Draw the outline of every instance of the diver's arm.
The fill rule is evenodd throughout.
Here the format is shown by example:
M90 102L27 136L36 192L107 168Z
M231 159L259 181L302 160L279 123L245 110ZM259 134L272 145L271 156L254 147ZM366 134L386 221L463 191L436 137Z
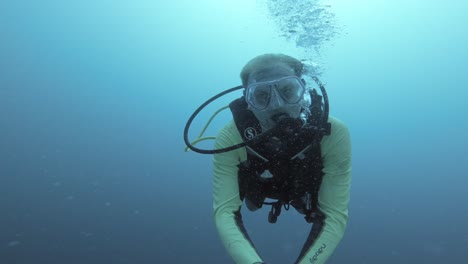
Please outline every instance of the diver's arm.
M325 263L341 240L345 231L348 218L348 210L351 175L351 148L349 132L345 124L335 118L329 117L332 124L332 134L323 138L321 145L324 168L323 170L325 174L319 192L319 207L325 216L324 220L314 225L308 239L305 244L301 254L296 263L303 264L307 263L318 264Z
M237 165L242 158L245 160L245 150L240 149L232 151L213 155L213 196L214 218L219 235L226 249L236 263L243 264L262 263L261 259L257 253L247 234L243 225L240 210L242 203L239 197L238 180L237 174L238 170ZM215 143L215 149L224 148L239 143L241 139L236 128L234 123L231 123L218 133Z

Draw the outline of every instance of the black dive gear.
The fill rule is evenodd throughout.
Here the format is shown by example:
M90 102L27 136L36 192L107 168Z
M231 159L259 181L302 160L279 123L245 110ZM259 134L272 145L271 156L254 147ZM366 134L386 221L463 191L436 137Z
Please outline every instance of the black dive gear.
M274 134L270 137L261 139L247 146L247 159L238 165L238 175L240 198L245 201L249 210L256 210L266 204L272 206L268 219L270 223L275 223L283 207L288 210L290 204L305 216L306 221L311 223L314 219L324 217L318 207L318 194L323 175L323 165L321 155L320 142L324 135L329 135L331 131L331 126L327 119L323 119L325 115L321 97L314 88L310 93L312 101L309 109L310 113L305 123L299 118L292 118L286 115L273 116L277 122ZM254 130L261 131L259 123L251 111L247 109L247 104L243 98L239 98L230 104L236 125L243 139L248 140L245 131ZM265 202L267 198L277 200L269 203Z

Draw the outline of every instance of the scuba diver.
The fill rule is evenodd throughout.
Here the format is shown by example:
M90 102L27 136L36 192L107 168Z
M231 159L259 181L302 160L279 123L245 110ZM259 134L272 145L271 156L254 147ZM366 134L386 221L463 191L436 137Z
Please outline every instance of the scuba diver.
M328 97L324 87L316 76L310 77L318 85L321 95L305 81L308 73L304 64L299 60L287 55L274 53L260 55L250 60L243 68L240 74L242 85L226 91L210 99L194 113L187 123L184 133L184 139L188 148L200 153L213 154L213 198L214 220L220 237L227 251L236 263L243 264L264 263L244 228L240 209L244 203L249 211L255 211L265 206L271 206L267 219L271 223L275 223L283 209L288 210L291 206L304 216L305 221L312 224L311 230L295 263L303 264L308 263L318 264L325 263L341 240L345 231L348 218L348 210L351 176L351 147L349 131L346 125L338 119L329 115ZM200 110L210 102L227 93L242 89L244 95L228 104L234 118L215 136L214 150L202 150L193 146L196 142L189 143L187 136L189 126Z

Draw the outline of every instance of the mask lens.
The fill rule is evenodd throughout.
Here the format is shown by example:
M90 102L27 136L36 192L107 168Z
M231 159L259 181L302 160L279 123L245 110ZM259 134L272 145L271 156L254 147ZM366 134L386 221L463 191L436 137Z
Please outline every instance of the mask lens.
M270 84L266 84L260 85L262 84L258 85L255 85L249 86L247 94L247 100L251 106L258 110L262 110L266 108L268 105L270 100L271 94L271 89L272 85Z
M253 96L253 101L255 106L259 109L263 109L267 107L268 106L271 94L271 85L260 85L262 86L258 86L254 89Z
M277 90L281 97L289 104L294 104L299 102L302 98L305 91L305 89L299 79L295 78L286 78L288 79L283 79L278 82L277 85Z

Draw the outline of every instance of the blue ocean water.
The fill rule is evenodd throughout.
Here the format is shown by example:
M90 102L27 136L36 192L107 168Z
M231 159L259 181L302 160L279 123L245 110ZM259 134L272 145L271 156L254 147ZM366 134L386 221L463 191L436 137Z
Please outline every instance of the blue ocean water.
M468 239L467 181L468 146L467 63L468 59L468 1L438 1L272 1L227 0L175 1L27 1L19 0L0 2L0 263L232 263L218 237L212 217L211 179L211 156L185 151L182 133L187 119L198 106L211 96L240 84L239 73L244 64L253 57L267 52L281 52L306 60L316 66L329 94L331 114L343 120L350 127L353 149L353 174L349 224L345 236L328 263L468 263ZM299 214L285 211L274 226L268 223L266 209L255 213L243 212L245 225L262 256L269 263L294 263L310 228ZM196 118L189 137L194 139L212 113L241 94L234 94L216 101ZM213 135L232 117L226 111L214 121L206 134ZM210 142L201 145L209 149Z

